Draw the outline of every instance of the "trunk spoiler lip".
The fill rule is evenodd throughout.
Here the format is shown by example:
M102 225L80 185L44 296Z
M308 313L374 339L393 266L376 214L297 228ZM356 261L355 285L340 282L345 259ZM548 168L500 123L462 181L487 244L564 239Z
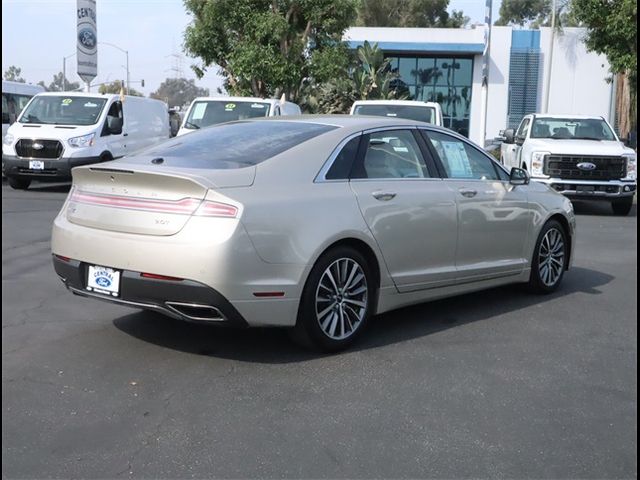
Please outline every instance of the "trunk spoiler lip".
M115 166L111 167L106 167L91 165L77 167L72 170L72 177L76 173L82 175L82 172L92 171L92 172L108 174L110 173L123 175L146 174L179 178L193 182L206 189L217 189L243 187L249 187L254 185L257 169L255 165L247 168L226 170L222 169L208 170L204 173L199 172L200 169L192 169L193 173L185 169L181 169L155 165L136 165L124 164L121 169ZM233 183L234 177L240 180L238 184ZM216 181L215 176L217 175L221 177Z

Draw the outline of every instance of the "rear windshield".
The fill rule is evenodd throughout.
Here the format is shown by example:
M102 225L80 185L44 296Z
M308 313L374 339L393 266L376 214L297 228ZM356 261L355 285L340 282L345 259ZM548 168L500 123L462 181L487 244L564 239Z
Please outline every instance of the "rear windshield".
M254 121L252 122L237 122L220 125L174 138L127 158L128 162L137 163L148 163L148 156L161 157L165 159L164 165L186 168L221 169L234 169L256 165L312 138L337 128L334 126L310 123L274 121Z
M360 115L384 116L388 117L408 119L435 124L435 109L431 107L402 105L357 105L354 110L354 114Z
M192 106L185 121L184 127L188 129L197 129L220 123L247 119L249 118L264 117L269 115L270 104L266 102L248 102L221 100L214 100L210 101L197 101Z

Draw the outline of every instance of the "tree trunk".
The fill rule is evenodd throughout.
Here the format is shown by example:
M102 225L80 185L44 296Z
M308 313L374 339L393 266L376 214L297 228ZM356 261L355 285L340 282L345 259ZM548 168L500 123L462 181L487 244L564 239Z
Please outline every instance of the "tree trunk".
M631 111L631 94L630 85L628 77L624 72L617 75L616 104L616 115L618 126L619 137L625 139L629 137L629 132L632 128L631 123L632 112Z

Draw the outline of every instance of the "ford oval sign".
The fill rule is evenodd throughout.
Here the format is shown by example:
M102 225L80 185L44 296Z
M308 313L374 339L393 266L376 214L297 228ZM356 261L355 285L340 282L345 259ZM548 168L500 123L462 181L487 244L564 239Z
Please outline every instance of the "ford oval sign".
M90 28L85 28L80 30L78 34L78 40L80 44L88 50L95 50L97 43L97 38L96 34L94 30Z
M96 283L100 286L106 288L110 286L112 282L111 281L108 277L104 276L101 276L96 278Z
M588 171L592 171L596 169L597 167L594 163L588 162L582 162L577 164L577 168L581 170Z

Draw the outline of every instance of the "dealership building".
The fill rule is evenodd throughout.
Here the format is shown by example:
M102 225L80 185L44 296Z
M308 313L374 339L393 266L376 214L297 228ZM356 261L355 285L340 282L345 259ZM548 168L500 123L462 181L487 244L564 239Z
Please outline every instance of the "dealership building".
M580 28L566 28L554 35L553 54L551 46L552 29L529 30L493 26L491 32L489 48L488 91L485 138L490 139L498 136L500 130L517 127L524 114L544 111L547 82L549 86L548 113L598 115L614 124L615 84L606 80L611 77L606 57L587 51L583 39L586 32ZM483 137L483 82L482 73L485 48L485 28L481 26L462 29L354 27L346 31L345 40L355 49L366 41L377 44L391 61L391 66L399 75L402 88L406 88L411 99L439 102L443 110L445 126L459 132L481 145Z

